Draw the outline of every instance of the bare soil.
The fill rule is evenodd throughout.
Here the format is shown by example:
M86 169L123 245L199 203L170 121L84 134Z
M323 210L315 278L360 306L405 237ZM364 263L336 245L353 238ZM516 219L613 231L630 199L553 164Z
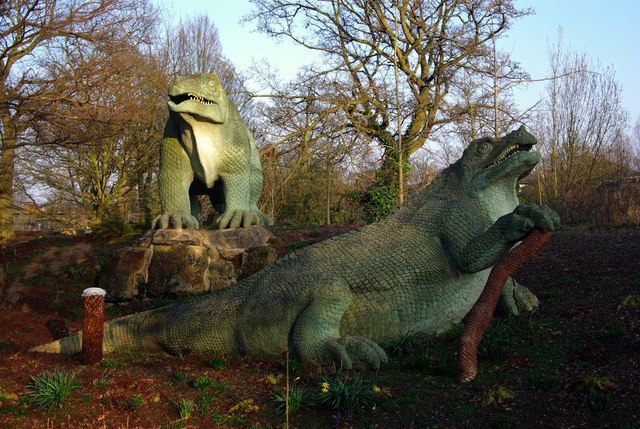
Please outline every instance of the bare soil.
M480 377L462 386L455 384L456 330L447 337L390 345L391 361L377 372L357 372L379 388L374 406L335 409L308 404L290 417L290 427L345 428L434 428L585 427L640 428L640 227L611 229L568 228L554 234L550 243L515 276L532 290L541 300L540 310L528 316L495 319L480 348ZM0 300L11 290L17 301L0 307L0 428L221 428L232 427L265 428L283 427L286 420L271 392L285 387L286 373L285 361L268 361L231 356L199 355L178 357L163 355L123 354L106 356L100 365L82 365L78 356L71 357L28 352L29 348L81 328L81 291L94 283L98 270L107 263L114 245L88 237L22 235L0 248ZM73 373L81 383L63 407L37 409L29 400L31 378L47 370ZM280 254L354 228L346 226L300 230L274 229L274 245ZM336 374L332 368L302 367L294 361L289 362L290 383L311 392L321 388L321 374L350 381L356 373ZM108 319L166 303L158 300L108 307ZM194 401L190 415L184 419L186 401Z

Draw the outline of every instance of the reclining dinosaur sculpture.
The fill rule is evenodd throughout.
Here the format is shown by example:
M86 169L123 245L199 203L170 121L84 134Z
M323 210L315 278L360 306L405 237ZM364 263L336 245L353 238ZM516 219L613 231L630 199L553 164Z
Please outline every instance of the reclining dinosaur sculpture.
M558 216L546 206L517 204L516 186L519 179L531 171L539 161L539 154L531 151L537 140L522 127L500 139L484 138L473 141L459 160L447 168L424 190L411 199L385 220L289 254L252 276L226 289L161 308L110 321L105 327L104 352L155 350L178 354L189 352L233 352L260 357L277 357L288 348L304 363L333 363L348 368L353 365L375 367L388 358L378 343L401 338L409 333L436 334L461 321L474 304L483 289L491 267L532 229L554 230L559 222ZM512 311L529 310L537 305L537 299L524 287L511 281L502 296ZM32 349L44 352L74 353L80 350L80 334Z

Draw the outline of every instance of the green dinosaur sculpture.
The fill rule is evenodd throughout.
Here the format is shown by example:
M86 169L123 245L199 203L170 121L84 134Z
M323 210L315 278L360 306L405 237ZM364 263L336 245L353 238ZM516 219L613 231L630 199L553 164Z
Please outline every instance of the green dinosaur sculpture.
M515 191L518 179L528 173L539 162L539 154L529 151L537 141L523 127L497 140L486 138L473 141L460 159L441 173L432 184L385 220L289 254L252 276L230 287L208 295L109 322L105 329L105 352L132 350L163 350L176 354L188 352L232 352L263 357L276 357L288 348L303 362L333 362L349 369L353 364L376 367L387 358L379 342L400 339L409 333L438 333L461 321L480 295L491 267L533 228L553 230L559 222L558 216L546 206L518 205ZM537 299L525 288L512 282L504 293L505 299L525 310L537 305ZM80 339L77 335L38 347L33 350L67 353L79 351Z
M166 228L172 224L177 228L199 228L198 218L201 208L197 195L208 195L213 205L223 213L217 221L220 229L254 225L269 226L273 221L258 209L256 205L262 189L263 178L259 155L251 134L243 122L235 106L229 99L216 74L198 74L190 76L177 76L168 90L169 99L168 103L169 115L160 148L159 193L162 213L153 221L153 227Z

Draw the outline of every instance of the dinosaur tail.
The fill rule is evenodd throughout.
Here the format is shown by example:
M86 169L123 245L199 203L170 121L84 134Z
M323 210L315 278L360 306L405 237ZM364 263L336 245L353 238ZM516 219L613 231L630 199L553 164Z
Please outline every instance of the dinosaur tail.
M103 342L103 349L104 353L114 352L137 351L162 351L161 342L164 337L164 333L169 307L164 307L155 310L151 310L112 320L105 324ZM78 353L82 350L82 331L49 343L34 347L29 351L36 352L58 353L68 355Z

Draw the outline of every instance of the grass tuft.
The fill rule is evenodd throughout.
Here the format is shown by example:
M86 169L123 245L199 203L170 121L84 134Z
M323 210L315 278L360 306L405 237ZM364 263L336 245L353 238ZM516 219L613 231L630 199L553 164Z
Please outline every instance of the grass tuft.
M78 388L82 385L79 381L75 380L76 372L67 373L56 370L54 373L47 371L31 377L33 381L27 386L29 391L28 396L29 402L33 403L36 407L49 410L54 407L64 407L73 390Z

